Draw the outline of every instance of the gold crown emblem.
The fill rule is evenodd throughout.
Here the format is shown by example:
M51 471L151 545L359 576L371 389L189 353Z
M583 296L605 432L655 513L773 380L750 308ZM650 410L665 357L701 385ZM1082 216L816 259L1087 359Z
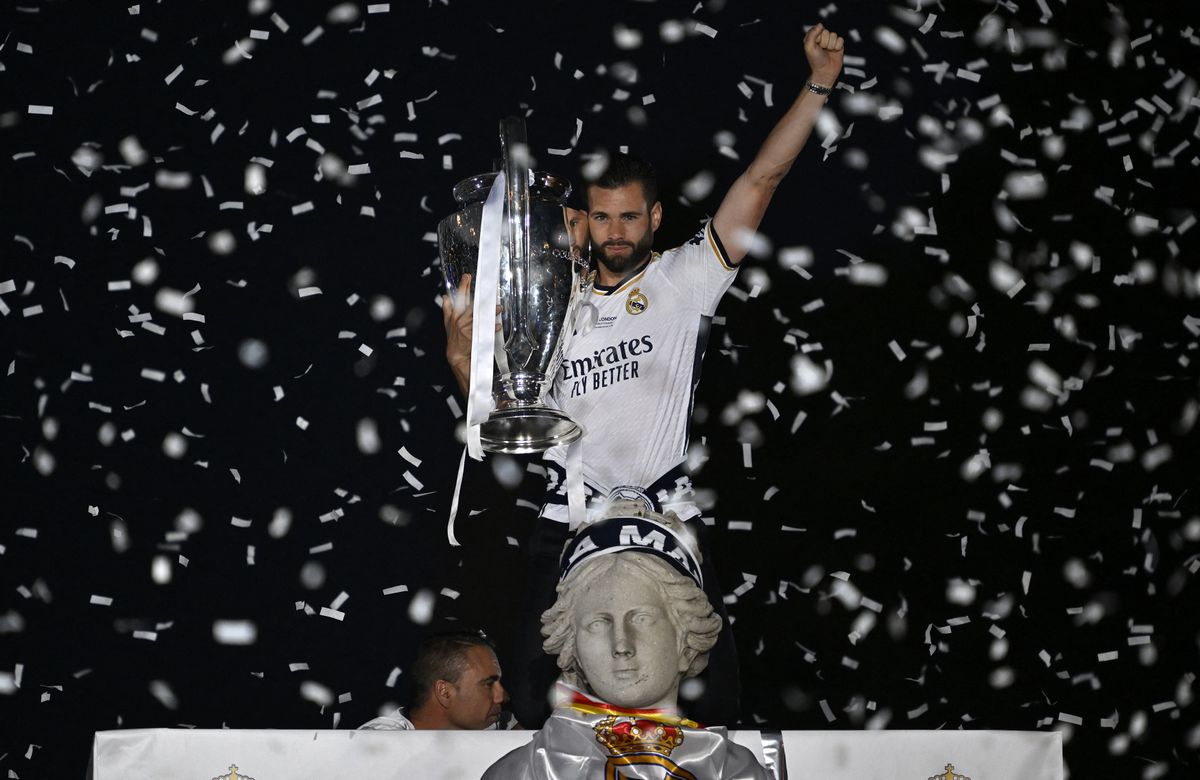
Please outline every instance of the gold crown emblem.
M945 767L944 771L927 778L927 780L971 780L971 778L964 775L959 774L955 772L953 764L948 763Z
M255 780L252 777L239 773L238 769L236 765L231 765L229 773L213 778L213 780Z
M652 720L635 718L621 718L610 714L594 726L598 741L606 747L611 755L620 755L649 752L667 756L684 741L684 733L682 728Z
M634 315L640 314L648 308L649 302L647 296L635 287L630 292L625 305L626 310L629 314Z

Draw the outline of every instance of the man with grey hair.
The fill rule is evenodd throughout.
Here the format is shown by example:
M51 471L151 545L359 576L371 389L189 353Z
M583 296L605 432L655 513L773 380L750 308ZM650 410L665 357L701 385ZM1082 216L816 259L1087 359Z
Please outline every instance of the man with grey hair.
M557 687L555 711L530 743L505 755L486 772L483 780L562 780L566 778L769 778L750 750L729 740L724 727L704 728L680 714L677 703L680 681L703 670L723 624L704 592L699 555L686 526L672 515L663 516L629 504L618 504L602 520L580 529L563 550L556 603L542 615L545 651L556 655L562 677Z

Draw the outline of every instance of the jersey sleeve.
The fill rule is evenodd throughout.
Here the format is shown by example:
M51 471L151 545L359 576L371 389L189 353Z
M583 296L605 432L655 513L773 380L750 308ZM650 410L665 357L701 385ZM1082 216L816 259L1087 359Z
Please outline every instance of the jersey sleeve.
M662 261L670 266L664 269L689 296L692 304L704 317L713 315L723 294L727 291L736 275L737 267L730 261L711 220L681 247L662 253Z

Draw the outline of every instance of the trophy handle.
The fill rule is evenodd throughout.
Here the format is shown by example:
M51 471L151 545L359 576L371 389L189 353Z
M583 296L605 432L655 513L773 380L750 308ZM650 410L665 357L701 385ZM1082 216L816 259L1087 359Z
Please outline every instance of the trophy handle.
M521 117L507 117L499 123L506 182L506 197L508 221L507 247L511 274L510 296L505 305L512 310L504 312L504 320L511 325L505 342L509 356L521 356L526 364L534 351L534 342L525 331L530 322L529 301L529 264L530 260L529 215L529 152L525 122Z

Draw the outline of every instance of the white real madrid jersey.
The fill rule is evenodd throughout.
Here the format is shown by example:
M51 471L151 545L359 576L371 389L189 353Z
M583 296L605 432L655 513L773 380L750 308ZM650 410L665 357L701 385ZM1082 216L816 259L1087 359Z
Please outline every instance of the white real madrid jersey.
M647 486L685 460L692 404L712 315L736 274L710 222L683 246L653 255L642 268L613 287L594 285L584 302L595 308L595 323L589 330L590 312L582 312L552 390L556 406L584 428L582 457L584 481L602 496L617 485ZM562 465L565 460L565 448L555 447L545 457Z

